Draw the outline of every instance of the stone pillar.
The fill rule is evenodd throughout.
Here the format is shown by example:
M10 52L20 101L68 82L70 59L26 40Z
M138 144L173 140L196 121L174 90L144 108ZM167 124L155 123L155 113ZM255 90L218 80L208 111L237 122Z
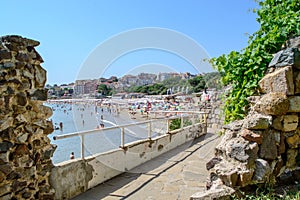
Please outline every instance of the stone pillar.
M50 141L47 135L53 132L53 123L46 119L52 116L52 111L49 107L43 106L43 101L47 100L47 91L44 87L46 80L46 72L40 65L43 61L40 55L36 52L35 48L40 42L18 36L5 36L0 38L0 199L54 199L54 192L49 183L49 178L50 172L53 166L51 158L56 147L50 144Z

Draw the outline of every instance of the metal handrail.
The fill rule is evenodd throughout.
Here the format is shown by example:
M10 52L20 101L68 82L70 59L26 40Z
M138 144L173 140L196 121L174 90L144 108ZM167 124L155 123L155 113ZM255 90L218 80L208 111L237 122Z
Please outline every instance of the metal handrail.
M76 132L68 134L61 135L57 136L54 136L53 139L56 140L68 138L72 137L77 136L85 135L95 133L101 131L111 130L115 129L128 127L136 125L140 125L145 124L150 122L159 121L159 119L154 119L156 120L151 119L153 120L149 120L133 123L132 123L121 125L114 126L100 129L96 129L84 131Z
M149 124L148 129L148 139L151 140L152 132L151 124L152 122L161 121L161 119L151 119L149 120L121 125L114 126L100 129L96 129L84 131L76 132L68 134L60 135L52 137L54 138L52 139L57 140L64 139L79 136L81 137L81 158L84 159L84 136L90 134L97 133L100 131L106 131L116 129L121 129L121 143L120 147L124 149L125 143L125 128L128 127L138 125ZM191 114L189 113L196 114L203 114L204 118L204 119L203 123L206 124L207 120L206 120L208 112L192 111L150 111L150 113L186 113ZM173 116L166 118L167 129L166 133L170 132L169 131L170 120L180 118L181 120L181 124L179 129L183 129L183 118L187 116L180 115L182 116ZM193 127L195 125L194 120L194 114L192 117L192 123ZM201 119L203 119L202 116Z

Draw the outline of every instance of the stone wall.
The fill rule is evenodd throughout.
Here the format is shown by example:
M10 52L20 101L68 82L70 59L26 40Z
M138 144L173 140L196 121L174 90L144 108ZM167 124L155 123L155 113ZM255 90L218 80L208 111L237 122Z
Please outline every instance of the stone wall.
M208 101L202 100L204 101L199 101L199 105L200 111L208 113L207 120L207 127L209 131L212 131L217 132L221 131L224 124L225 117L223 113L224 98L226 97L226 93L225 90L221 90L219 91L215 91L211 92L212 94L210 101Z
M49 177L51 169L53 166L51 158L56 146L51 145L47 135L53 131L53 126L51 122L47 120L52 114L51 109L42 105L43 101L47 99L47 92L44 88L46 80L46 72L40 65L43 61L40 55L36 52L35 47L39 45L39 42L17 36L5 36L0 38L0 199L54 199L54 192L49 183Z
M207 184L208 192L196 194L190 199L220 198L234 193L236 188L244 188L247 186L261 184L292 184L300 180L300 127L299 123L300 111L300 37L296 37L286 42L285 48L276 54L269 65L268 72L265 76L259 83L259 88L262 96L250 97L249 101L252 105L250 113L246 116L244 120L236 121L228 125L224 126L225 134L216 149L215 157L207 163L207 168L210 172L210 176Z

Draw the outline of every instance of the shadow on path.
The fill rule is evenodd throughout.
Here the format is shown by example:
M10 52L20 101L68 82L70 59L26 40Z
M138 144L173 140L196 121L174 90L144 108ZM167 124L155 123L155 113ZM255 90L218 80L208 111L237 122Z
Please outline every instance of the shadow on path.
M209 144L218 138L217 134L207 133L207 134L195 139L191 142L186 143L157 157L129 171L115 177L83 193L72 199L75 200L83 200L81 199L90 200L101 199L105 197L115 197L119 199L127 199L142 189L148 184L153 181L167 171L172 168L179 163L183 162L201 148ZM112 194L116 191L143 175L147 175L148 179L145 179L145 181L139 185L126 195ZM177 159L173 157L178 155L183 152L186 152ZM167 166L162 167L163 163ZM154 170L154 173L150 172Z

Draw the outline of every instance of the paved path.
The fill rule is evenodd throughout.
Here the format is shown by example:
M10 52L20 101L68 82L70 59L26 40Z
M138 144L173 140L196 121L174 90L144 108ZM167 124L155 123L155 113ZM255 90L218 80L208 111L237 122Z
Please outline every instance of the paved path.
M160 156L130 171L116 177L72 199L75 200L98 200L102 199L111 200L121 199L144 200L161 200L188 199L191 195L205 189L205 182L208 175L206 168L206 162L210 160L214 153L214 147L219 143L219 137L215 134L209 133L189 143L183 145Z

